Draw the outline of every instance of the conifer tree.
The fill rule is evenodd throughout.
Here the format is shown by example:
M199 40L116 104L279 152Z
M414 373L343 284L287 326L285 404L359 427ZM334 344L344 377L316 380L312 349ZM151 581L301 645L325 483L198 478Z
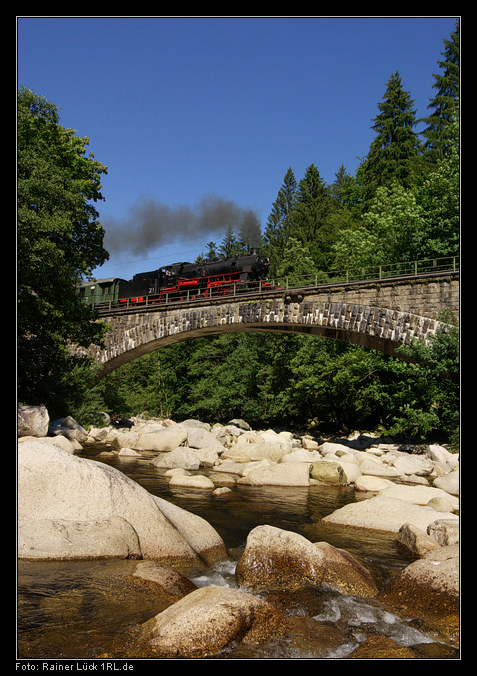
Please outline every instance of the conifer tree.
M211 241L206 244L207 248L206 252L205 257L208 258L212 259L217 257L218 256L216 244L214 241Z
M351 208L354 204L356 200L355 196L356 190L356 182L353 176L349 174L343 164L342 164L335 175L335 180L330 187L331 195L336 205L343 208Z
M241 254L246 253L244 245L238 238L229 225L220 246L218 250L219 255L226 257L232 257Z
M359 176L363 186L365 203L374 196L377 186L389 186L392 182L396 182L404 188L408 188L412 185L419 165L422 147L417 134L414 129L417 123L416 114L410 94L403 89L401 77L397 71L390 76L382 102L378 104L379 113L373 121L372 129L376 132L376 137L370 145L370 151L361 166Z
M291 217L294 204L296 199L297 183L291 166L286 172L283 183L278 193L276 201L272 204L272 209L268 218L264 234L265 252L269 258L270 262L270 274L275 276L288 239L290 235L292 226Z
M335 180L329 187L334 209L327 220L330 233L333 233L333 239L336 240L342 230L353 226L354 223L359 223L361 219L360 202L360 187L356 178L348 173L342 164L335 176Z
M329 217L332 212L332 201L329 189L320 175L316 166L312 164L307 169L303 178L299 183L296 200L293 211L293 236L299 240L306 246L319 269L323 270L327 269L331 244L329 229Z
M437 62L442 71L442 75L434 75L435 81L433 87L436 91L436 95L430 102L428 109L434 109L431 115L422 120L428 125L422 133L426 140L424 144L427 159L433 162L437 161L449 153L454 140L452 124L459 117L459 72L460 62L459 45L460 30L459 23L457 20L455 30L451 35L449 40L444 40L445 49L442 53L444 60Z

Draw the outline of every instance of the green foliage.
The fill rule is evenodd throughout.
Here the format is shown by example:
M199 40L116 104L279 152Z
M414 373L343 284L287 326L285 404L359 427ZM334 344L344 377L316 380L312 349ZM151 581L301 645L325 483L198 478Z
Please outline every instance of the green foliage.
M310 284L314 283L315 276L318 274L319 270L307 247L296 238L290 237L287 242L287 246L277 267L276 277L282 285L286 285L290 287Z
M83 346L102 339L102 326L91 322L92 314L75 294L75 284L94 267L103 263L109 256L102 246L104 232L92 202L102 199L100 177L107 170L100 163L85 155L88 139L76 137L73 131L59 125L58 108L23 87L18 94L18 215L17 239L18 273L18 377L20 400L50 403L55 400L58 382L71 363L65 346L68 340Z
M257 407L261 407L261 397L260 386L257 375L261 367L256 342L248 340L243 334L232 334L208 341L197 351L191 355L188 372L191 383L191 393L190 408L191 414L205 420L219 420L223 422L239 416L248 416L256 421Z
M377 189L376 196L372 202L369 209L363 216L363 223L378 239L390 262L410 260L416 260L420 248L422 227L421 222L421 211L412 190L407 190L397 183L393 183L388 187L384 186ZM384 263L386 261L382 260L378 262Z
M264 242L264 253L269 257L270 267L270 275L276 278L278 268L288 247L288 241L292 233L292 215L296 197L297 187L297 183L293 171L289 168L286 174L282 185L278 193L276 201L273 204L267 222L263 238Z
M414 129L417 124L416 114L410 94L403 89L401 77L398 72L394 72L388 82L386 93L382 101L378 105L379 112L374 121L373 129L377 134L371 144L369 152L362 166L362 179L366 201L372 198L379 186L385 186L395 182L406 188L412 187L420 163L421 151L421 143L417 134Z
M186 415L186 411L182 407L189 397L188 363L194 344L188 342L176 344L145 356L121 367L99 382L95 388L101 392L105 410L127 417L145 412L154 417L169 417L173 415Z
M452 440L459 426L459 357L460 353L459 330L455 317L447 310L439 315L440 321L445 322L446 330L440 331L431 337L427 345L422 342L416 342L411 346L404 346L398 349L400 355L419 364L419 374L423 384L421 400L412 400L400 411L401 415L397 415L394 426L390 431L424 436L430 433L440 433Z
M383 433L422 440L428 438L451 439L458 427L458 386L455 379L458 368L455 351L458 341L457 328L448 333L439 334L429 348L417 345L407 349L405 357L419 362L393 358L375 351L327 339L261 333L231 334L173 345L128 364L109 376L101 384L107 408L126 416L145 411L152 416L163 416L181 419L192 417L211 422L225 422L235 417L243 417L256 427L271 426L316 430L326 433L348 433L354 430L378 430Z
M64 416L66 412L78 421L83 421L88 425L100 426L102 422L101 412L105 409L104 402L100 388L95 386L95 381L99 366L86 359L82 360L68 358L61 378L56 385L55 398L50 402L48 410L51 418L56 418Z
M450 36L451 40L444 40L445 49L442 54L444 59L438 62L443 73L434 75L435 81L432 87L436 90L436 94L427 107L434 110L424 121L428 125L422 133L426 140L424 144L427 160L433 162L441 160L455 147L454 133L452 128L459 115L460 49L460 30L459 21L457 21L454 32Z
M420 247L417 257L426 258L453 255L459 250L460 220L460 161L458 147L459 124L455 121L450 127L448 138L453 138L453 145L443 157L436 161L428 173L423 176L416 189L416 199L421 211L422 221L421 225L422 231Z
M333 205L329 189L321 177L317 168L312 164L306 170L304 177L299 183L295 201L291 215L292 227L290 235L299 240L310 253L318 267L323 270L327 269L329 262L329 255L334 234L330 229L330 223L329 219Z

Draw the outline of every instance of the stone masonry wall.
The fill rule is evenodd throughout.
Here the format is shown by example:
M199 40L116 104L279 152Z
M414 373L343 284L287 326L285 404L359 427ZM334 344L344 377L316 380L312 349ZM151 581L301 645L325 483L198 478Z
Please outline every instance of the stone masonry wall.
M391 284L381 283L363 287L350 285L343 290L336 289L327 294L319 293L309 297L318 300L326 300L330 302L353 303L361 305L374 306L407 312L435 319L441 311L447 308L454 312L457 319L459 311L459 277L457 275L438 281L434 280L395 282Z
M103 375L123 364L149 352L180 340L234 331L271 330L306 333L351 342L392 354L398 345L417 339L425 340L437 331L447 328L435 319L441 310L448 308L459 315L459 290L458 277L438 281L412 282L389 284L377 284L366 287L354 285L321 291L305 290L283 290L275 292L266 298L239 297L225 301L214 301L202 306L186 303L158 310L136 311L101 318L113 328L106 337L106 350L91 346L87 353L103 364Z

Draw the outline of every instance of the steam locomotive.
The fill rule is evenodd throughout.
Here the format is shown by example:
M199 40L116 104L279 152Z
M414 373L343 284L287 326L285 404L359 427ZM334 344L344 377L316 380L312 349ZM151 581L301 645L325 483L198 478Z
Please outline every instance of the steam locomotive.
M254 248L249 254L226 258L207 259L198 263L180 262L148 272L138 273L129 281L118 278L109 278L81 284L78 288L78 293L86 303L95 305L105 303L123 306L160 303L221 295L240 292L270 288L271 284L267 280L269 262L267 257L259 254Z

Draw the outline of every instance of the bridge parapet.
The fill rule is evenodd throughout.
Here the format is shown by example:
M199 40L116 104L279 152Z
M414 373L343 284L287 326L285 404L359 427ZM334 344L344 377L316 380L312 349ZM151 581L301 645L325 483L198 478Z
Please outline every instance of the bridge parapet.
M327 293L327 301L332 302L346 302L407 312L429 318L436 318L443 310L448 309L454 313L457 320L459 313L459 272L442 272L444 273L422 275L418 277L405 276L388 279L378 279L352 283L331 287L328 291L320 287L315 294L306 294L307 299L324 300L323 293Z

